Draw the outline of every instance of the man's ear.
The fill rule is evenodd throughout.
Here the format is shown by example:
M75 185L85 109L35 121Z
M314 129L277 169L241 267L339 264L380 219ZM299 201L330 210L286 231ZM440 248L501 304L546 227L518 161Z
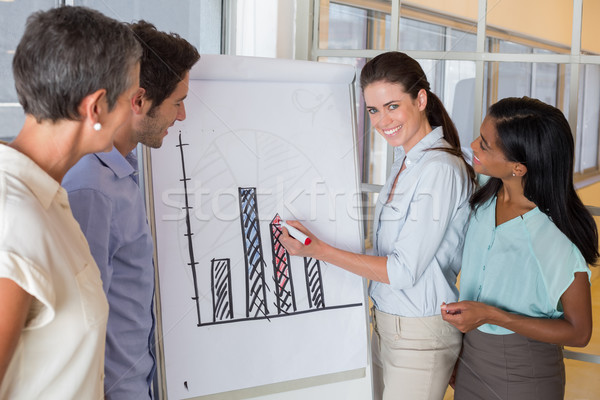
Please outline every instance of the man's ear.
M98 122L102 123L101 119L104 117L104 114L108 113L108 103L106 97L106 89L100 89L86 96L85 96L79 105L78 110L80 117L91 126Z
M140 115L145 114L149 108L150 104L149 100L145 98L145 89L140 87L132 98L131 102L132 106L133 113Z

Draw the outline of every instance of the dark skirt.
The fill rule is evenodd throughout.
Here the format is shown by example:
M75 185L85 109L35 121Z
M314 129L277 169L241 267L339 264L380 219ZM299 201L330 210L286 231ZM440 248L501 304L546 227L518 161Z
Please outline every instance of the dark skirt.
M540 342L517 334L503 335L495 335L484 333L476 329L464 335L462 353L459 359L456 375L454 400L484 399L497 400L530 400L537 399L552 400L564 398L565 376L562 347L552 344Z

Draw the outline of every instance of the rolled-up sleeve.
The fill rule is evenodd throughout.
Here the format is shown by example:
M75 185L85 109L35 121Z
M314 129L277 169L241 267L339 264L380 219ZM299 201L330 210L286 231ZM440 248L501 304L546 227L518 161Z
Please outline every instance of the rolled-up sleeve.
M56 294L52 282L52 278L44 269L40 268L30 260L9 251L0 251L0 278L10 279L31 295L33 299L26 324L25 329L31 329L40 328L48 324L54 320L56 313Z
M393 250L387 256L387 269L390 285L395 289L401 290L414 286L434 260L460 202L462 197L464 181L460 176L460 171L446 164L431 163L426 165L412 193L404 223L398 233L393 244Z

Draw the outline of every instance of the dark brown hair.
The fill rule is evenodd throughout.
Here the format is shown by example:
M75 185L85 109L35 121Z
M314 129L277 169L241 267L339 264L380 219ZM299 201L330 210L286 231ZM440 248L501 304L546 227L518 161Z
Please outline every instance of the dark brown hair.
M473 169L465 160L461 147L458 133L454 124L440 99L430 90L430 85L423 70L417 61L402 52L393 51L381 54L372 59L363 67L360 78L360 84L363 91L369 85L375 82L386 82L400 84L405 92L409 94L414 101L422 88L427 94L426 116L431 126L442 126L444 138L452 148L438 148L438 149L460 157L466 165L470 178L474 182L475 175Z
M153 103L147 114L152 115L152 111L174 92L178 83L182 80L186 74L200 58L200 54L195 47L175 33L165 33L157 30L154 24L141 20L131 25L131 29L142 46L143 52L140 69L140 85L145 91L145 97Z

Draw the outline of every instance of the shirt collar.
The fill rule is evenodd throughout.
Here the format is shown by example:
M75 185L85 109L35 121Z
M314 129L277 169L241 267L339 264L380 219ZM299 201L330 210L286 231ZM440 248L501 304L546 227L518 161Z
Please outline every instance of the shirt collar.
M104 164L120 179L137 173L137 157L133 152L129 153L126 159L115 147L109 152L95 153L95 156Z
M442 127L436 127L423 138L407 153L404 152L404 148L401 146L396 147L394 150L394 160L403 160L405 155L406 157L405 163L408 168L412 164L417 163L427 150L433 147L439 140L443 138L443 132Z
M0 145L0 171L8 173L24 183L39 201L45 209L49 208L52 202L62 188L58 182L32 160L22 153L6 145Z

